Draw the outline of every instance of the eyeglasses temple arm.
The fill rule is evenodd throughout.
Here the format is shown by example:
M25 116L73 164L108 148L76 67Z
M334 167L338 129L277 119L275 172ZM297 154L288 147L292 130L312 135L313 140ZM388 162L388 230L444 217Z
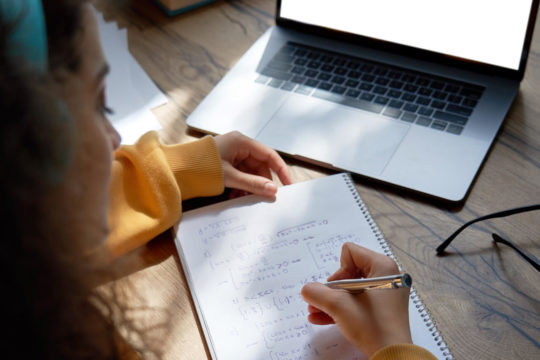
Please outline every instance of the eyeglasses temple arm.
M528 262L538 271L540 271L540 264L536 261L527 255L511 242L505 239L494 233L492 235L493 241L504 244L510 247L516 251L522 258Z
M442 243L436 248L437 254L442 254L455 237L462 231L467 227L477 222L488 219L495 218L503 217L523 212L531 211L540 209L540 204L537 204L528 206L515 208L502 211L482 216L478 218L472 220L468 222L463 225L452 234Z

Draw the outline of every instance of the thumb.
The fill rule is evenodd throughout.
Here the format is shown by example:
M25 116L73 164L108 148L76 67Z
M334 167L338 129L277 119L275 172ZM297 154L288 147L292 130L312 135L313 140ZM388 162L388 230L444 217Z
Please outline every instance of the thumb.
M272 181L265 177L246 173L239 170L230 165L225 170L225 186L246 191L258 195L269 197L275 196L277 192L277 186Z
M309 283L304 286L301 291L301 295L306 302L323 312L333 319L334 321L342 316L340 314L347 312L347 302L350 300L346 292L340 290L332 289L321 283L313 282L315 283Z

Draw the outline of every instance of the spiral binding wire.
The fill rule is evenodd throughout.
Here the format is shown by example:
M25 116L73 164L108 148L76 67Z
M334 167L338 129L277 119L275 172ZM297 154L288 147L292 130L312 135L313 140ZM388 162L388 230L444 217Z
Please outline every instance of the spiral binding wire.
M374 234L384 253L396 262L401 271L402 267L392 251L378 227L371 216L365 204L362 200L355 186L352 178L350 174L344 173L344 179L353 196L354 200L358 205L363 215L366 219L370 228ZM438 331L436 325L430 316L429 311L425 308L421 299L413 287L411 287L410 294L410 298L421 317L431 335L437 343L437 345L442 353L445 357L445 360L452 360L454 359L441 335Z

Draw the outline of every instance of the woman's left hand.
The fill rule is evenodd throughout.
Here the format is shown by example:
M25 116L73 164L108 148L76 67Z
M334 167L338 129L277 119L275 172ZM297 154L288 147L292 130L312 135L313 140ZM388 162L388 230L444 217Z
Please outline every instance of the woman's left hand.
M225 187L243 190L251 193L268 197L274 197L277 191L277 186L272 180L271 170L275 172L283 185L288 185L292 183L288 169L286 164L276 151L236 131L214 137L222 160Z

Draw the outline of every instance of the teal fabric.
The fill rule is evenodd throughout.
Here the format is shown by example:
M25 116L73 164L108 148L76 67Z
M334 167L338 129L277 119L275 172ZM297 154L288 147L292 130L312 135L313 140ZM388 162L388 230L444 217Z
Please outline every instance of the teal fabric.
M48 65L48 56L46 30L44 14L42 4L42 0L0 0L0 8L3 23L14 24L13 32L8 41L8 50L11 56L18 60L23 59L31 66L41 73L46 73Z

